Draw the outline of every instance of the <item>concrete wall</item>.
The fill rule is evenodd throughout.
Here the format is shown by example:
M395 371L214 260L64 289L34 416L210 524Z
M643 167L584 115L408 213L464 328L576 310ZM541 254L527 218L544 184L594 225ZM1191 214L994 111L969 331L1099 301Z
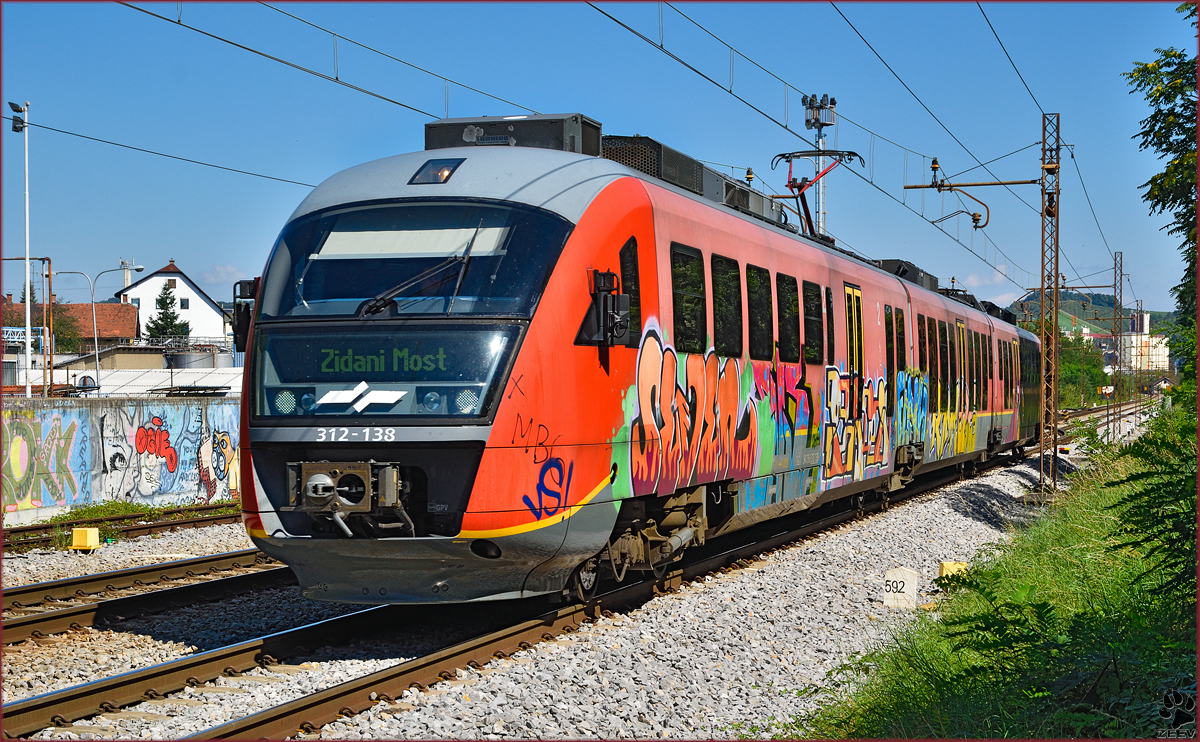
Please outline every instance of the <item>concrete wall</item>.
M239 480L238 449L239 404L237 399L168 400L155 398L35 399L4 399L0 469L5 526L50 515L61 508L116 499L156 505L201 503L237 497Z

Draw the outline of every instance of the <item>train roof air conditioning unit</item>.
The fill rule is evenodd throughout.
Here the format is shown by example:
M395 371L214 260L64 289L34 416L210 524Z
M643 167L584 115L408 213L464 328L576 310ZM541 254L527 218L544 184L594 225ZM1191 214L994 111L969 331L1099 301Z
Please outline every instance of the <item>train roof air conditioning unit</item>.
M884 259L879 262L880 268L902 279L923 287L929 291L939 291L939 283L937 277L925 271L909 261L894 259Z
M552 149L594 156L601 155L601 124L579 113L443 119L425 124L425 150L470 146L514 146Z
M662 180L699 195L704 195L704 166L698 161L648 137L636 136L604 136L602 140L603 146L603 157Z

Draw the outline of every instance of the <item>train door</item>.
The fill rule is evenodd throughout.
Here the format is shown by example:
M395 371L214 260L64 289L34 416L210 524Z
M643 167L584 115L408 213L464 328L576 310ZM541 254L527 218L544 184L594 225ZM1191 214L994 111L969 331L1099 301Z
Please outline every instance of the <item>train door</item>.
M845 283L847 350L846 373L850 379L853 392L853 400L848 400L851 419L857 422L862 417L861 401L865 370L864 365L862 303L862 291L860 287Z

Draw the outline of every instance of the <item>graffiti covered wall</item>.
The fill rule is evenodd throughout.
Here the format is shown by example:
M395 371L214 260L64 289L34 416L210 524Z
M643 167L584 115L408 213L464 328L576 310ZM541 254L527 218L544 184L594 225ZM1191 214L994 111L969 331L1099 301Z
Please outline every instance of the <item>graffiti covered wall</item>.
M237 458L239 407L237 399L202 399L180 400L115 398L97 399L6 400L2 415L2 449L0 453L0 474L5 512L57 506L71 506L120 499L154 505L202 503L233 498L238 494L239 469Z

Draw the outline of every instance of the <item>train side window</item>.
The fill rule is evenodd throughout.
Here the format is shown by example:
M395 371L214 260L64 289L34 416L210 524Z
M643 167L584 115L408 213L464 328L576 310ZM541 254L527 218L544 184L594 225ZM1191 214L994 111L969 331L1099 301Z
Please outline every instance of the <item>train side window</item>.
M774 323L771 290L770 274L768 270L747 264L746 273L749 327L749 349L751 359L767 361L773 360Z
M1008 409L1009 405L1009 400L1012 400L1012 395L1009 394L1008 388L1014 372L1008 368L1008 343L1001 340L999 345L1000 349L1000 372L1002 373L1004 381L1003 385L1004 393L1004 409Z
M824 330L822 323L821 289L819 285L805 280L802 286L804 301L804 359L806 363L818 364L822 363L824 356ZM832 329L832 313L829 320Z
M981 409L980 397L981 385L981 376L979 358L979 336L977 332L969 330L970 340L971 396L972 404L972 409L977 410Z
M927 374L928 372L926 342L927 344L927 335L925 323L925 316L918 313L917 320L918 344L918 358L919 368L921 372Z
M826 287L826 342L827 366L836 366L835 343L835 319L832 287Z
M956 324L948 324L949 355L950 369L950 409L956 413L962 411L962 394L960 381L961 365L959 355L961 351L961 328Z
M1010 367L1011 374L1010 379L1012 407L1016 409L1018 404L1017 395L1022 381L1023 373L1021 366L1021 360L1019 341L1013 338L1009 347Z
M906 331L904 310L898 307L894 310L896 320L897 368L901 371L908 369L907 358L907 350Z
M740 268L736 260L713 254L711 258L711 272L713 289L714 349L719 356L740 357L742 353L742 305Z
M944 375L939 375L938 329L936 320L931 315L927 320L928 353L929 357L929 409L933 411L941 411L939 385L939 379L944 379Z
M638 347L641 339L640 285L639 278L637 245L636 238L631 236L619 252L619 258L621 273L621 292L630 296L630 317L627 343L628 347Z
M976 379L974 363L974 339L972 331L966 330L961 339L963 340L964 357L963 376L964 377L967 397L967 410L975 410L975 397L974 392Z
M940 360L940 398L941 402L939 411L950 411L949 402L949 389L951 382L951 377L949 364L950 356L950 349L948 344L949 336L946 323L938 319L938 333Z
M776 274L776 288L778 323L778 353L780 362L791 363L799 363L801 353L799 292L796 278L783 274Z
M895 373L896 369L895 362L895 346L893 308L885 303L884 310L885 338L885 362L887 373L887 402L889 410L893 410L895 406Z
M990 401L989 397L990 389L990 382L992 374L992 366L991 343L990 338L986 333L981 336L981 343L983 362L986 369L982 377L983 385L983 410L988 411L990 407Z
M997 338L998 381L1000 386L1001 410L1007 409L1008 403L1008 392L1007 381L1006 358L1004 345L1002 338Z
M974 331L973 359L975 371L975 389L976 409L983 410L983 352L982 339L980 333Z
M678 352L702 353L706 350L707 330L705 281L702 255L699 251L676 243L671 244L671 259L675 347Z

